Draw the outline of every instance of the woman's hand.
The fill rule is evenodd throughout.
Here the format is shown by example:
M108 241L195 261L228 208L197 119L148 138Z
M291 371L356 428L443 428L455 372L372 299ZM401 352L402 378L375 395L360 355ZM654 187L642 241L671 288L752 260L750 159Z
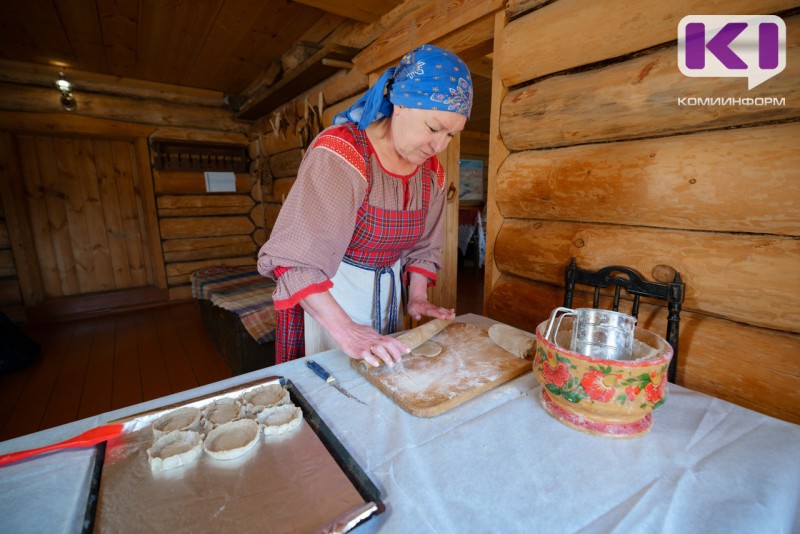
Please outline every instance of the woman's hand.
M407 305L407 313L416 320L420 320L422 316L431 317L437 319L455 319L455 309L448 309L431 304L426 298L422 298L410 299Z
M374 366L379 366L383 363L391 367L410 351L403 343L394 338L382 335L374 331L371 327L358 324L353 321L329 293L326 291L310 295L301 301L302 306L316 321L322 325L333 338L341 350L348 356L355 359L363 359Z
M351 326L343 330L340 335L334 337L343 352L356 359L363 359L373 366L378 366L385 364L392 368L396 362L400 362L403 355L410 352L409 348L395 338L381 335L368 326L351 323Z
M427 298L427 290L428 278L421 274L416 272L410 272L409 297L406 309L408 314L415 320L420 320L423 315L437 319L455 319L455 310L443 308L430 303Z

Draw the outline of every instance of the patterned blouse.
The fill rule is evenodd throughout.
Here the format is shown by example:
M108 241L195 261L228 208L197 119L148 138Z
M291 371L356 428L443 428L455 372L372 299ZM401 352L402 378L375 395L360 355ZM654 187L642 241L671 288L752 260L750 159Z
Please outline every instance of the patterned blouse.
M347 124L329 128L319 135L305 155L299 169L297 178L281 210L268 240L259 252L258 269L261 274L277 281L276 290L273 297L276 311L296 306L306 296L328 290L353 236L361 203L389 210L417 210L423 206L424 179L431 180L429 207L422 236L411 248L403 252L400 257L404 280L412 270L426 276L432 286L436 281L436 273L441 265L441 251L444 241L444 213L446 198L444 170L435 155L411 174L403 176L390 173L383 169L371 144L367 144L373 184L368 188L365 161Z

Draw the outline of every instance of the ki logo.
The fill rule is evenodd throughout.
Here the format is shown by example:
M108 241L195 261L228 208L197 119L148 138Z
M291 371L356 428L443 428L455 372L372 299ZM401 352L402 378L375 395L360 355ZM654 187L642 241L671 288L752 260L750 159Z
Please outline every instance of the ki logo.
M688 77L747 77L748 89L752 89L783 71L786 65L786 25L780 17L769 15L690 15L683 18L678 25L678 63L680 71Z

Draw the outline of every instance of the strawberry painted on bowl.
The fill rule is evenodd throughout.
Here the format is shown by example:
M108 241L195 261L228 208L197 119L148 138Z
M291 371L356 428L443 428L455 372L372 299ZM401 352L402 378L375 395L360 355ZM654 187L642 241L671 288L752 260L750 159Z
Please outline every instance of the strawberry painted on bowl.
M630 360L614 360L594 358L568 349L571 332L570 317L553 341L545 338L549 321L542 322L536 329L537 346L533 364L533 374L541 386L541 401L546 411L561 423L586 433L614 438L630 438L647 433L652 425L652 411L663 404L667 395L667 370L673 354L672 348L667 341L653 332L640 328L635 328L633 354Z

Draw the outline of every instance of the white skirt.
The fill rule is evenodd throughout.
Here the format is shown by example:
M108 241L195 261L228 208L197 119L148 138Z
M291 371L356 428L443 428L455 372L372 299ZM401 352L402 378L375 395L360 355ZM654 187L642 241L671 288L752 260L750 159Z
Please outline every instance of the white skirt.
M332 280L333 287L328 291L355 323L372 327L373 307L373 294L375 282L375 271L359 267L342 262ZM326 330L306 312L304 312L304 322L305 354L308 355L339 348L337 344ZM382 334L388 334L388 319L391 303L391 278L389 273L384 273L380 278L381 315ZM401 280L400 279L400 260L392 266L397 297L395 302L399 318Z

